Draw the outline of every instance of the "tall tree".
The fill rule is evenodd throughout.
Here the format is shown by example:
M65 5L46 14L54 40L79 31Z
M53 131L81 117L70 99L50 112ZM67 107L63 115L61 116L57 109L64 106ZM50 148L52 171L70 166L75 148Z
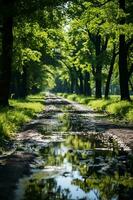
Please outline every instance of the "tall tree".
M127 52L128 54L127 50L125 38L125 34L124 33L120 33L119 40L119 72L120 88L121 96L121 100L130 100L129 90L128 81L128 75L127 58ZM126 9L125 0L119 0L119 6L122 11L125 12ZM120 20L120 24L123 25L125 24L125 16L122 16Z
M31 0L17 0L19 1L13 0L0 0L0 15L2 18L2 60L1 77L2 77L0 81L0 105L4 106L8 106L9 105L9 101L8 101L10 93L10 89L12 62L13 39L13 20L15 16L28 16L28 17L32 14L37 10L42 9L47 6L56 6L68 1L64 0L55 0L57 1L50 0L52 1L45 0L47 1L39 0L35 0L37 1Z
M106 84L105 89L105 99L108 99L109 95L109 90L111 79L113 72L114 65L115 63L115 59L117 55L116 48L116 44L114 44L113 51L112 52L112 56L110 64L109 72L108 72Z
M13 39L13 20L12 11L13 13L14 0L3 0L2 3L3 8L2 19L2 51L1 62L2 66L1 71L0 90L0 105L7 106L5 105L9 105L8 101L10 88L11 74L12 57Z

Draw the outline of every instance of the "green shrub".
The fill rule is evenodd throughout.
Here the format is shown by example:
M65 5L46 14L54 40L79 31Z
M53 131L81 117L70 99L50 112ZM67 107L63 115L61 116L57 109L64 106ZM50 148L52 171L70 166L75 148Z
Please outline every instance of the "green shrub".
M43 101L44 101L44 97L41 95L32 95L34 96L30 96L25 100L10 100L10 103L13 108L1 108L0 111L0 139L9 137L8 138L12 137L15 133L17 131L18 131L23 124L30 121L33 117L35 117L37 113L41 112L44 108Z
M0 138L8 138L13 135L13 131L17 130L16 129L15 125L13 124L9 121L7 121L6 115L5 117L4 115L0 117Z
M120 118L125 117L126 113L128 113L129 109L133 106L132 105L130 102L126 101L118 101L120 102L109 104L111 105L108 105L106 109L108 113L112 114L112 115L120 117Z
M88 104L89 101L88 98L81 98L80 101L81 104Z
M75 94L70 94L70 96L69 94L67 98L70 100L75 101L76 101L77 97L77 95Z
M120 96L118 95L112 95L108 100L102 99L96 100L98 99L94 99L94 97L87 97L82 95L70 94L66 94L65 92L64 98L70 99L71 100L76 101L82 104L86 104L93 108L94 110L99 111L104 111L108 112L108 114L112 115L112 120L114 116L118 118L129 122L133 122L133 104L132 102L124 101L120 101ZM132 95L131 98L132 99L133 99Z
M67 98L68 94L65 93L63 96L65 98Z
M93 107L94 110L99 111L105 111L107 106L111 103L111 100L93 100L89 102L91 103L87 104L92 107Z
M131 108L126 115L125 119L130 122L133 122L133 108Z

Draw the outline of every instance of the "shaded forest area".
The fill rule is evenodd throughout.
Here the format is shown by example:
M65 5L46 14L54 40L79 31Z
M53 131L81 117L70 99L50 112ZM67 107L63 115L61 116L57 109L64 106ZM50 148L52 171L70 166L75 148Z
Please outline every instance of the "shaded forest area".
M119 199L131 200L133 195L133 100L133 4L133 0L0 0L0 199L5 200L21 199L30 200L46 200L50 199L71 200L87 199L108 200Z
M133 91L133 55L132 51L133 47L133 27L132 23L133 19L133 4L132 0L97 0L91 1L77 0L73 1L61 0L51 1L45 0L21 0L17 1L13 0L0 0L0 9L0 105L5 106L9 105L9 98L26 98L27 95L37 93L43 90L50 89L56 92L63 92L81 94L88 96L95 95L96 98L102 98L103 94L107 99L110 94L121 94L121 100L130 100L130 95Z

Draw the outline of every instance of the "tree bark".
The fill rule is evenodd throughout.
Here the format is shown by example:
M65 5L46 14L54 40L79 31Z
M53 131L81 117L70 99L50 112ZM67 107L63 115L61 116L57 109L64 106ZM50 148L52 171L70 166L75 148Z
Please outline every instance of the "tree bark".
M127 59L127 52L128 54L126 46L125 36L124 34L120 34L119 39L119 78L120 86L121 100L130 100L129 89L128 80L128 76ZM119 4L120 10L121 8L124 12L125 10L125 0L119 0ZM120 20L120 24L123 25L125 22L125 18L123 18Z
M133 90L133 85L130 79L129 78L129 82L132 92Z
M133 64L132 64L128 73L128 78L129 80L133 72Z
M84 91L83 86L83 75L80 69L79 68L78 75L80 84L79 87L79 93L82 94L83 94L83 89Z
M27 67L29 66L23 66L23 70L22 79L22 89L21 98L24 98L25 99L28 94L28 87L27 78L28 78L27 75L28 77L27 71Z
M13 27L13 17L11 16L4 16L3 19L2 37L2 66L1 73L0 88L0 105L3 106L7 106L9 105L9 101L8 101L10 94L10 90L11 72L12 58L13 40L13 31L12 33Z
M75 80L74 89L74 93L79 94L79 90L78 77L76 72L75 74Z
M87 71L85 71L84 76L84 94L87 96L91 96L91 92L90 81L90 73Z
M97 98L102 98L102 90L101 92L102 84L102 71L101 66L97 65L96 69L95 82L95 89L96 87L95 96Z
M117 50L115 50L115 46L114 44L113 55L111 61L110 67L108 75L106 84L105 89L105 99L108 99L109 92L109 88L111 80L111 79L113 72L114 65L116 56L117 55L115 51Z
M100 49L101 43L101 36L99 35L97 36L96 37L96 43L95 47L96 45L96 50L97 64L96 68L95 81L96 90L95 93L96 98L102 98L102 93L101 89L102 85L102 68L99 62L99 58L101 51L101 47Z
M73 70L73 74L74 84L73 93L74 93L78 94L79 92L78 78L78 73L76 67L74 65Z
M71 84L70 85L70 92L73 93L74 91L74 77L73 70L71 70L70 75L70 80Z
M12 97L16 99L20 98L21 92L21 75L19 71L16 71L12 73L11 87L11 91L10 91L12 95L13 93L13 96Z
M104 42L103 43L102 45L101 36L98 32L96 35L94 34L95 35L91 34L88 30L88 35L90 39L93 43L95 47L96 53L96 68L95 70L93 64L92 67L93 74L95 78L95 97L98 98L102 98L102 64L103 66L101 59L102 54L106 49L108 44L109 36L107 35Z
M121 34L119 38L119 76L120 86L121 100L130 100L129 90L128 81L128 76L127 61L127 53L126 48L125 35L123 34Z

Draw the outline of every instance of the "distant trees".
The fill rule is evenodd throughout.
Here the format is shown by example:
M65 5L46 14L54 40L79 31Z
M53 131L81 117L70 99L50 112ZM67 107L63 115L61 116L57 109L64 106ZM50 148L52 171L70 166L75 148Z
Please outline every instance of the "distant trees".
M31 0L0 0L0 30L1 34L0 43L1 48L0 65L0 105L6 106L9 104L8 100L11 94L16 98L25 98L28 94L37 92L47 87L53 88L56 85L55 91L64 91L81 94L90 95L95 94L95 98L102 98L103 93L107 99L108 98L111 83L119 84L120 88L121 100L130 100L129 89L133 91L133 80L132 76L133 70L133 56L132 51L133 47L132 20L132 9L133 5L131 0L106 0L86 1L82 0L70 1L64 0L48 1L39 0L35 1ZM116 90L120 90L117 84ZM64 2L68 2L62 6L61 6Z
M54 2L39 0L35 1L31 0L21 0L17 1L13 0L0 0L0 12L1 24L2 36L1 41L2 45L1 52L2 52L1 59L1 65L0 73L1 71L0 82L0 105L4 106L8 106L9 104L8 100L10 96L11 78L13 55L14 48L13 50L14 37L13 30L15 26L15 19L17 18L20 22L26 19L33 21L33 15L34 15L36 11L43 10L48 6L53 6L59 5L66 1L58 0L54 1ZM27 70L29 64L24 64L27 65L22 67L24 68L19 70L24 74L21 77L23 80L19 82L23 83L23 92L25 89L25 94L22 96L26 96L27 90L26 86L27 84L27 78L25 77L29 77ZM19 72L16 77L20 78L19 76ZM20 35L22 34L24 33L20 33Z
M84 73L86 69L89 74L89 81L84 84L88 86L88 95L91 90L90 86L91 86L96 98L102 98L102 94L105 94L105 98L109 98L109 90L111 82L111 79L118 77L118 76L113 73L118 73L118 70L112 70L118 66L119 72L119 82L121 99L124 100L130 100L129 91L129 83L132 89L132 80L128 77L132 77L128 74L132 74L132 55L131 50L133 46L132 39L133 41L132 28L131 13L131 9L132 5L130 0L125 2L120 0L110 1L102 1L98 0L93 2L91 1L79 1L75 3L70 3L68 8L69 28L67 32L69 42L71 47L70 48L69 55L71 58L71 71L75 73L72 86L71 92L81 93L86 94L83 90L84 77L85 79ZM77 86L81 89L76 90ZM70 78L73 77L71 73Z

